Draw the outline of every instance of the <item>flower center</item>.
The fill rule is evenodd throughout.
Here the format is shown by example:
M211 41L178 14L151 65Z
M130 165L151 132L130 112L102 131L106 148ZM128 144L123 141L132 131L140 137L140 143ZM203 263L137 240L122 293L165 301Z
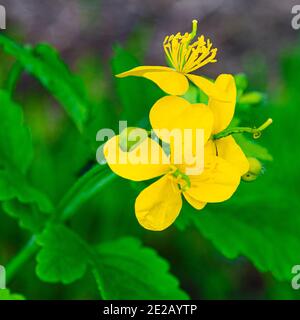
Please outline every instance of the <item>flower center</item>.
M172 179L176 182L181 192L184 192L190 188L191 184L189 177L185 174L181 172L178 168L172 165L170 169L169 176Z
M181 33L177 33L176 35L166 36L163 44L166 55L169 61L174 68L178 71L184 73L190 73L199 68L209 63L213 63L217 61L215 58L216 57L217 49L216 48L212 48L212 44L209 39L205 40L203 35L199 36L196 42L191 43L191 40L196 36L197 28L197 20L193 20L192 24L193 24L192 32L181 35Z

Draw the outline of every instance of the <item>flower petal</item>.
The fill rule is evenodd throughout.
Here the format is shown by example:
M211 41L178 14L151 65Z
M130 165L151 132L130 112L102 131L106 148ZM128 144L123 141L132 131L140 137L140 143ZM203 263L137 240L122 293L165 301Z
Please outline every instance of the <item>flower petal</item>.
M239 145L236 142L232 136L229 136L224 138L215 140L218 152L218 156L231 163L240 173L240 175L243 175L249 171L249 162L246 157Z
M215 85L219 91L226 95L227 102L221 101L213 96L209 98L209 106L213 112L214 116L214 123L213 134L220 132L226 128L230 123L233 117L235 108L236 100L236 86L235 81L232 75L226 74L221 74L216 80Z
M193 155L195 160L194 162L178 164L176 162L176 167L183 173L189 176L197 176L201 174L203 172L213 167L217 158L216 153L216 146L213 140L209 139L205 144L203 149L203 153L197 155L197 158L194 153ZM171 146L171 163L173 164L175 163L174 158L174 147L172 143Z
M197 176L190 176L191 187L185 192L190 196L201 202L221 202L226 200L230 198L236 190L240 182L240 175L238 170L232 165L228 162L219 157L218 156L215 162L214 168L205 170L201 175Z
M138 196L135 203L135 210L136 216L140 224L146 229L154 231L160 231L165 229L173 223L179 214L182 206L182 201L181 194L177 185L170 176L166 175L161 178L142 191Z
M196 209L199 210L203 209L206 205L207 203L199 201L194 198L188 194L189 193L183 192L184 196L188 203Z
M161 140L170 143L170 134L162 132L156 129L166 129L170 131L176 129L182 130L185 129L204 129L204 141L206 142L211 135L213 124L213 114L207 106L203 104L191 104L183 98L175 96L167 96L158 100L153 106L150 112L150 122L155 132Z
M190 74L186 74L187 79L188 78L198 87L209 97L211 97L220 101L226 102L230 102L230 98L224 90L220 90L220 87L215 83L207 78L196 75Z
M162 90L168 94L173 95L182 95L188 90L189 84L184 74L178 72L170 68L161 66L140 66L130 70L117 75L115 76L120 77L135 76L142 77L146 78L156 83Z
M140 181L150 179L165 174L169 169L169 159L157 142L149 138L146 139L135 148L128 152L123 152L119 145L119 136L115 136L107 141L104 147L104 155L109 166L114 173L124 178L136 181Z

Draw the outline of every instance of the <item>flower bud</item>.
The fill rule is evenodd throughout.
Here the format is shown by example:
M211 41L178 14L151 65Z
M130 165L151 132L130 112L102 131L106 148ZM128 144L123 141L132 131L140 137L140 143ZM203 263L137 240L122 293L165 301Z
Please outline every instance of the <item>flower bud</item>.
M133 150L142 142L146 139L148 135L146 130L140 128L134 127L127 127L122 131L120 135L119 142L120 147L124 152L128 152Z
M254 91L242 95L239 100L239 103L244 104L250 104L250 105L254 104L258 104L262 102L265 98L265 96L263 93L255 91Z
M248 157L249 167L249 171L245 174L242 176L242 180L248 182L250 182L256 180L257 178L262 172L263 167L261 163L258 159L252 157Z

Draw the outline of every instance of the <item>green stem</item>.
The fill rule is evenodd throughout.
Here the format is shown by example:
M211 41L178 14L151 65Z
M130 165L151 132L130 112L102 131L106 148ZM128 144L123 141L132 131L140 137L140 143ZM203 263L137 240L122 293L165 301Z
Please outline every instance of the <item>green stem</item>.
M38 246L36 243L35 235L28 242L20 251L8 264L6 268L6 282L8 283L12 280L14 276L23 266L36 252L38 250Z
M66 196L66 201L64 198L61 203L58 207L60 209L57 211L61 213L60 220L65 221L71 218L79 207L97 193L110 182L116 178L116 175L110 171L106 172L101 171L99 172L94 172L93 176L89 177L89 180L84 183L81 181L78 185L74 185L74 190L72 187Z
M81 177L77 180L69 190L63 197L58 205L57 210L58 215L62 215L68 206L68 204L72 202L78 193L87 183L94 175L96 175L104 169L104 166L101 166L97 165L93 167Z
M249 133L253 134L253 138L256 139L258 139L261 135L263 130L264 130L269 126L272 124L273 121L270 117L269 119L262 124L262 125L257 128L243 127L237 127L226 129L223 131L212 136L214 140L223 138L233 134L240 133Z
M21 63L17 61L18 62L15 62L10 71L4 85L5 88L9 93L11 97L13 93L14 92L18 81L24 69Z

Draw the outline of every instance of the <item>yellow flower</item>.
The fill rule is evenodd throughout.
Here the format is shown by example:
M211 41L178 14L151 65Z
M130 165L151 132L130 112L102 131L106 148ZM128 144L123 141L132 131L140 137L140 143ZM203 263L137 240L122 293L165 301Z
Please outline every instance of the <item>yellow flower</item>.
M165 128L170 131L176 128L190 128L194 130L201 127L204 131L204 142L210 139L213 143L216 149L216 155L222 157L236 165L235 159L239 159L241 163L240 172L244 173L248 171L249 165L247 160L240 148L231 136L215 140L214 141L213 136L219 133L228 127L234 115L236 100L236 88L235 81L232 75L226 74L221 74L216 80L215 84L217 89L223 91L227 97L227 102L210 97L207 105L203 104L191 104L183 98L175 96L167 96L160 99L155 103L151 109L149 117L151 125L159 138L165 142L170 143L170 137L159 130Z
M215 58L216 57L217 49L212 47L212 44L210 40L205 40L203 35L198 37L196 41L192 43L192 41L196 35L197 27L197 21L193 19L193 31L190 33L186 33L183 35L180 33L166 37L163 44L167 59L173 68L162 66L140 66L117 75L117 77L137 76L146 78L156 83L162 90L171 95L184 95L188 89L189 85L188 79L190 80L208 95L223 101L227 101L226 95L221 91L217 89L213 82L203 77L191 74L190 73L200 68L209 63L213 63L217 61Z
M249 164L243 152L231 136L216 140L212 140L212 135L219 132L228 126L233 116L236 94L236 90L233 77L228 75L220 75L215 84L225 90L231 102L223 102L217 101L213 98L209 98L209 105L199 104L191 104L183 98L175 96L166 96L157 101L150 112L150 121L152 126L160 139L165 142L171 143L171 155L168 157L158 143L148 137L132 150L125 152L119 147L119 136L115 136L104 145L104 153L108 164L113 172L127 179L138 181L161 177L142 191L138 196L135 203L135 213L140 224L147 229L157 231L163 230L171 225L179 214L182 206L182 195L194 208L201 210L208 202L221 202L230 198L239 185L241 176L249 170ZM206 142L204 150L204 169L202 173L197 175L187 175L187 169L191 166L184 163L179 165L174 163L174 158L172 141L169 135L158 129L182 129L190 128L193 132L200 128L204 130L204 141ZM137 155L146 155L139 164L132 161ZM159 159L154 165L152 158Z

